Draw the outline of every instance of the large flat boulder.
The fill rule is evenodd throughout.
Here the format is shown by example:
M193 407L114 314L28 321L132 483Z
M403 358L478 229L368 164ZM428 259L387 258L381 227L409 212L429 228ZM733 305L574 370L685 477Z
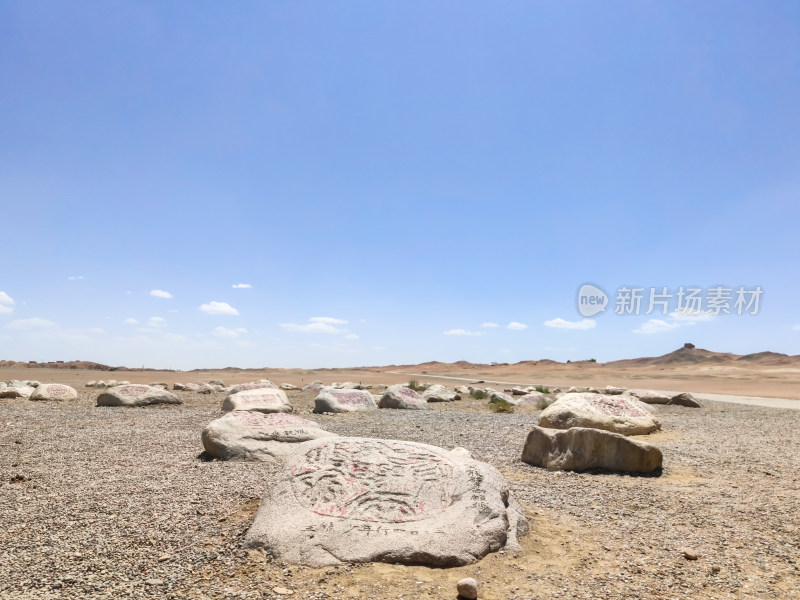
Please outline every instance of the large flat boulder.
M424 401L429 402L451 402L462 398L455 392L450 390L444 386L439 384L433 384L423 391L421 396Z
M221 460L252 460L269 462L274 461L290 452L295 444L317 439L337 436L338 435L324 430L316 423L297 416L284 413L265 414L260 412L244 411L232 411L213 421L203 430L201 437L204 448L210 455Z
M630 439L623 435L598 429L578 427L562 430L547 429L535 426L527 437L522 454L522 461L551 470L582 471L590 469L597 469L620 472L643 473L651 473L662 466L662 453L658 448L648 443Z
M421 398L417 392L407 386L399 385L393 385L388 388L380 398L378 405L379 408L423 410L428 408L427 402Z
M670 405L677 405L687 407L696 408L700 408L701 405L695 398L691 393L685 392L676 395L672 397L668 403Z
M346 563L383 562L448 567L472 563L489 553L503 548L518 549L517 537L527 532L527 521L513 499L502 476L493 466L474 460L465 449L447 450L419 443L367 438L335 438L298 444L287 457L274 483L270 485L245 540L246 547L265 549L281 561L317 567Z
M40 384L31 395L29 399L33 401L68 401L77 400L78 396L77 391L70 386L64 384L53 383L49 384Z
M169 404L181 404L182 400L172 393L159 387L152 387L148 385L140 384L130 384L105 389L107 390L100 394L97 399L97 406L122 407L137 407L150 405Z
M266 413L288 412L292 412L293 408L283 390L275 388L262 388L258 389L250 389L230 394L224 399L221 408L222 412L237 411L250 411Z
M0 398L29 398L34 392L36 388L21 384L19 385L10 385L0 390Z
M263 381L246 383L234 385L229 388L229 393L236 393L242 391L257 389L277 389L277 386L266 380Z
M639 400L647 404L660 405L668 404L672 396L667 393L654 390L640 389L630 389L625 392L625 395L636 397Z
M367 391L362 390L323 388L315 399L314 413L335 413L377 410L377 404L372 394Z
M649 410L647 405L631 396L619 395L610 396L592 393L566 393L559 396L557 400L541 412L538 426L557 429L568 429L574 427L588 427L629 435L647 434L660 429L660 423Z

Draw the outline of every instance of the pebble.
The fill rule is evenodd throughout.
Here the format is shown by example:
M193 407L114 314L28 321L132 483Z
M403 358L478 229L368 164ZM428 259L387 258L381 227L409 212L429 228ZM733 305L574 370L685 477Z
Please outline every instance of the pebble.
M273 593L280 595L293 595L294 593L295 592L287 588L281 587L275 587L272 589Z
M465 600L477 600L478 596L478 589L476 580L473 578L464 578L457 583L457 591L460 597L461 597Z

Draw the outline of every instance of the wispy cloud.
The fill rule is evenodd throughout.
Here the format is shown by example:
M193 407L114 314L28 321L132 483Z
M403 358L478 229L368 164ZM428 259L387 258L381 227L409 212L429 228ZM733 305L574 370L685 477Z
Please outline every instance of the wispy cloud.
M206 304L202 304L198 309L210 315L239 315L239 312L232 306L225 302L212 301Z
M677 322L669 322L658 319L651 319L642 324L639 328L633 330L633 333L642 334L654 334L661 333L672 330L681 326L681 324Z
M244 328L240 328L232 329L220 326L212 329L212 334L218 337L227 338L238 338L242 334L246 333L248 331Z
M443 332L444 335L465 336L477 336L484 335L486 332L476 332L468 330L462 329L452 329Z
M166 320L161 317L154 316L149 318L147 324L148 328L158 328L166 326Z
M359 336L356 334L350 333L352 334L349 334L345 335L345 339L350 340L355 340L359 339Z
M348 322L345 320L336 318L328 317L313 317L308 320L311 322L324 323L334 325L346 324Z
M555 328L575 330L586 330L596 327L596 322L592 319L586 318L580 321L570 321L560 318L549 320L544 322L544 326Z
M524 330L528 328L529 327L525 324L518 322L510 322L507 326L508 329L513 330Z
M8 314L12 313L14 309L15 302L5 291L0 291L0 314Z
M712 321L718 316L710 311L675 311L669 314L667 319L650 319L637 328L633 330L633 333L642 334L655 334L667 332L683 326L692 326L700 323Z
M71 280L83 280L84 278L85 277L81 275L79 276L70 276L66 279Z
M166 291L155 289L157 290L152 290L150 291L150 295L155 297L167 299L171 299L173 297L172 294Z
M481 327L486 328L498 328L499 324L498 323L490 322L484 322L481 326Z
M5 327L12 330L25 331L40 329L51 328L56 327L56 323L42 318L29 318L27 319L20 319L9 322Z
M139 321L137 319L133 318L126 318L124 322L127 324L136 325L140 324L139 323Z
M313 333L336 334L347 334L348 330L335 325L347 324L346 320L329 317L312 317L307 324L282 323L278 325L287 331L294 332Z
M242 283L236 283L238 284L234 284L231 286L235 289L248 289L252 288L252 284Z
M792 327L793 330L800 331L800 324L797 324Z

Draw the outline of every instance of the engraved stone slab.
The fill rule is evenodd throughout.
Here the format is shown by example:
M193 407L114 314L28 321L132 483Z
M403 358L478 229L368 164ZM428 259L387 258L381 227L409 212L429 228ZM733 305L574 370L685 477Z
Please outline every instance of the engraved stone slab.
M266 380L263 381L246 383L234 385L229 388L230 393L236 393L242 391L258 389L275 389L278 387Z
M546 429L534 426L527 438L522 452L522 461L551 470L583 471L589 469L598 469L622 472L651 473L662 466L662 453L657 447L645 442L630 439L622 435L598 429L577 427L564 430Z
M427 402L422 399L417 392L407 386L399 385L393 385L388 388L380 398L378 404L379 408L407 409L416 410L424 410L428 408Z
M458 394L449 390L445 386L438 384L434 384L424 390L421 397L427 402L451 402L455 400L460 400L461 398Z
M127 385L117 386L108 389L97 397L97 406L128 407L134 407L161 404L181 404L182 402L177 396L168 391L158 387L153 387L141 384L131 384Z
M271 462L289 453L295 444L311 440L338 436L336 434L323 430L317 423L294 415L283 413L268 414L249 411L232 411L213 421L203 431L201 437L204 448L210 455L222 460L253 460Z
M494 467L474 460L464 449L447 450L413 442L365 438L334 438L297 444L286 458L275 483L270 486L244 542L251 548L263 547L282 561L315 567L373 561L448 567L468 564L504 547L518 550L517 537L527 531L527 522L518 505L510 498L507 483Z
M362 390L323 388L315 399L315 404L314 413L335 413L350 412L370 410L377 410L377 405L371 393Z
M230 394L224 399L221 408L223 412L236 411L252 411L265 413L292 412L293 408L288 399L284 391L276 388L261 388L257 389L250 389Z
M69 386L62 384L42 384L30 395L30 400L35 401L66 401L77 400L78 395L76 390Z
M646 404L631 396L621 395L610 396L592 393L568 393L560 395L558 400L541 412L538 423L542 427L558 429L568 429L572 427L588 427L628 435L638 435L650 433L660 429L660 423L653 415Z

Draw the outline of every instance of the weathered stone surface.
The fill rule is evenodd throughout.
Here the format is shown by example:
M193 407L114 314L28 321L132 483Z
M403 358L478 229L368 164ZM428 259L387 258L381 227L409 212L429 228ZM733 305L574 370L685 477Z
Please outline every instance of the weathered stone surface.
M36 388L24 385L18 385L14 386L9 386L0 390L0 398L29 398L34 392Z
M292 412L293 409L284 391L276 388L263 388L255 389L245 390L228 395L223 401L221 408L222 412L237 411L251 411L265 413Z
M686 392L673 396L668 403L670 405L677 405L687 407L698 408L702 406L694 397L691 393Z
M424 390L421 396L424 401L429 402L450 402L462 399L459 395L452 391L448 390L445 386L438 384L430 385L426 390Z
M324 413L326 412L335 413L361 411L377 409L377 405L373 397L369 392L361 390L324 388L315 399L314 413Z
M277 389L277 386L266 380L263 381L239 384L231 386L228 390L232 393L248 390L257 389Z
M244 543L251 548L263 547L281 561L315 567L375 561L448 567L468 564L504 547L518 549L517 536L527 532L527 523L518 506L510 496L506 482L495 467L473 460L463 448L452 451L413 442L365 438L336 438L298 444L287 457L275 481L268 489Z
M489 404L505 404L516 405L517 401L510 395L506 393L497 391L493 391L490 396Z
M121 407L135 407L162 404L181 404L182 402L178 397L170 392L159 387L153 387L141 384L132 384L109 388L98 396L97 401L97 406Z
M94 387L96 382L97 381L93 380L88 382L85 384L85 387Z
M672 396L663 392L653 390L637 389L630 389L625 392L625 396L632 396L647 404L668 404Z
M428 408L427 402L421 398L419 394L407 386L399 385L395 385L389 387L380 398L378 404L379 408L423 410Z
M617 387L609 385L606 385L602 392L607 395L619 395L624 393L628 390L625 388Z
M259 412L245 411L232 411L213 421L204 429L201 436L203 445L208 454L221 460L242 460L273 461L290 452L294 444L321 438L336 437L338 435L324 430L318 424L295 415L280 413L267 414Z
M303 386L302 389L303 392L313 392L317 393L325 387L322 381L316 380L312 382Z
M539 419L539 426L558 429L568 429L574 427L589 427L629 435L636 435L649 433L660 428L660 424L645 404L633 397L622 395L611 396L589 393L569 393L559 396L557 401L541 412Z
M301 389L296 386L292 384L288 383L284 383L279 386L281 390L287 391L291 391Z
M155 382L148 384L152 387L159 387L165 390L167 390L169 387L168 383L164 382ZM110 382L107 384L111 387L112 387L118 383L116 382Z
M540 392L533 391L513 400L518 405L529 405L541 410L551 405L556 400Z
M465 386L457 386L454 388L456 393L464 395L468 395L471 393L469 388Z
M662 466L662 452L656 447L647 443L630 439L620 434L593 428L574 427L566 430L557 430L534 427L527 437L522 454L522 461L551 470L581 471L589 469L598 469L621 472L650 473Z
M181 391L185 390L185 385L177 382L173 384L173 391Z
M77 391L70 386L62 384L53 383L51 384L43 384L36 388L34 392L30 395L30 400L35 401L68 401L77 400L78 396Z

